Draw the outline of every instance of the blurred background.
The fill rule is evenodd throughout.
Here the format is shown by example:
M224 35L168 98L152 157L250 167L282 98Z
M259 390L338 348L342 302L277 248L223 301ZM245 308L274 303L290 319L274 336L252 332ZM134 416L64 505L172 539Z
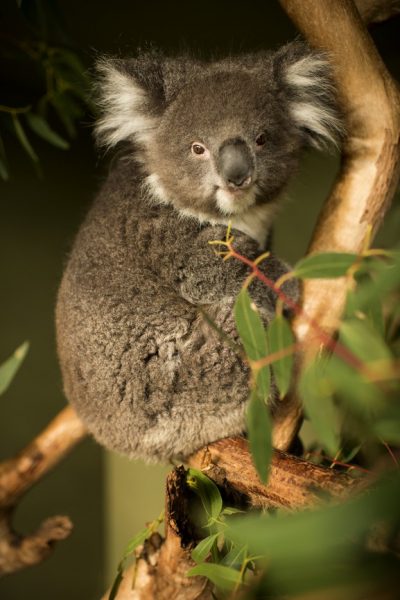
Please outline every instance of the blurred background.
M226 0L194 2L114 0L110 2L67 0L2 0L0 9L2 66L0 101L0 130L5 148L0 148L2 176L8 180L0 182L0 364L26 339L30 342L29 354L8 391L0 399L0 460L11 455L31 440L65 404L56 357L53 317L56 294L66 257L81 220L107 172L107 159L97 157L91 138L93 111L83 91L97 53L132 55L138 47L152 43L170 53L186 49L205 56L276 47L298 35L276 1L231 2ZM50 559L40 565L0 580L0 599L17 600L27 597L63 600L93 600L99 598L113 578L126 543L148 521L157 517L162 509L164 477L168 467L131 462L104 450L88 439L28 494L16 512L15 524L22 533L32 531L42 519L55 514L68 514L75 524L72 536L58 545ZM301 168L285 195L274 236L275 251L292 263L305 253L320 208L338 168L338 157L311 152L305 155ZM46 60L47 47L64 49L59 56L60 71L64 68L74 86L67 108L57 105L55 93L51 108L39 104L53 82L44 81L40 61ZM400 77L400 18L372 28L372 34L389 68ZM396 243L400 229L400 211L394 207L377 242L387 247ZM45 114L54 138L36 119L24 121L27 114L9 111L10 107L24 110L32 104ZM18 134L12 114L26 129ZM69 96L58 89L60 98Z

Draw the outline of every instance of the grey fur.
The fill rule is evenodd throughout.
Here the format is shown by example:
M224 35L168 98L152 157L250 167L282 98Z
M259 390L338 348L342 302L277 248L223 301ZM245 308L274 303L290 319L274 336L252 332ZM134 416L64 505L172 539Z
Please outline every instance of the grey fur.
M117 160L77 236L60 288L56 314L58 347L66 395L99 443L130 456L154 461L186 456L210 441L244 431L244 414L248 390L248 370L241 360L204 322L199 309L203 306L227 334L236 337L231 308L249 269L237 261L222 262L207 242L225 237L227 221L233 221L236 248L249 258L256 258L264 248L279 194L297 163L299 152L305 142L317 143L335 138L339 129L326 60L297 42L273 54L260 53L206 64L189 58L167 59L156 53L145 53L132 60L104 59L99 66L102 115L96 130L100 143L110 146L123 142L128 146L124 157ZM220 148L227 143L237 144L252 171L251 184L244 189L229 190L217 165ZM251 286L252 295L266 321L274 313L275 295L258 281ZM282 261L272 255L262 266L268 276L275 280L288 269ZM206 146L205 156L196 156L190 151L193 141ZM266 144L258 147L255 140L263 132ZM287 293L296 296L296 286L287 286ZM315 128L308 117L317 114ZM231 150L236 162L241 155Z

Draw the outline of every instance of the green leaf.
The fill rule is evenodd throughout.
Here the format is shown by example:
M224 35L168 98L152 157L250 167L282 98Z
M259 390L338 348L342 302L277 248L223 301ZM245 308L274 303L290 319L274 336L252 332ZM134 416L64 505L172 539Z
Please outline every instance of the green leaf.
M29 342L24 342L21 346L17 348L11 357L7 359L4 363L0 365L0 395L4 393L7 389L11 383L23 360L24 359L29 348Z
M390 361L392 357L387 345L377 331L372 328L368 322L358 319L350 319L345 321L341 324L340 331L339 340L345 345L360 359L365 362L380 360L385 360Z
M231 550L223 557L222 564L233 568L240 569L247 555L247 545L239 545L233 544Z
M221 512L223 505L220 493L215 483L200 471L196 469L190 468L187 475L187 485L199 496L205 511L209 518L213 519L217 519Z
M222 590L226 590L230 591L232 590L241 583L241 575L237 570L223 565L210 563L203 563L191 569L187 573L187 577L196 576L203 576L208 578L215 585Z
M342 450L341 461L346 464L350 463L355 457L359 452L362 446L362 444L358 444L347 452L348 453L343 454L343 448Z
M317 360L303 371L299 384L299 392L302 399L305 410L310 420L317 437L331 457L335 456L339 450L340 446L340 442L337 410L334 404L332 396L334 389L331 383L326 376L325 370L321 360Z
M56 63L61 63L66 65L73 71L84 78L85 68L78 55L71 51L67 49L63 48L54 48L52 54L52 60Z
M268 409L264 401L259 395L256 390L253 390L246 411L246 419L248 436L250 448L254 464L261 481L266 484L270 464L272 456L272 424Z
M145 540L149 538L152 532L151 528L148 527L143 529L139 532L129 541L127 546L123 554L122 562L132 554L136 548L143 544Z
M26 113L26 119L29 125L34 132L48 142L53 145L59 148L63 149L67 149L70 147L69 143L65 140L57 133L50 128L48 124L43 118L36 114L32 113Z
M294 344L294 337L290 326L287 320L282 316L277 316L270 324L267 331L269 348L271 353L277 353L285 349ZM292 353L272 363L272 368L280 395L282 399L287 393L290 387L292 370L294 358Z
M12 116L15 132L18 139L28 155L29 155L31 159L34 163L38 163L39 161L38 157L32 147L27 137L18 117L14 112Z
M245 511L236 508L234 507L225 507L222 512L221 514L224 515L230 516L234 514L244 513L243 512Z
M256 306L252 301L246 288L242 288L236 299L234 311L236 326L247 355L251 360L257 360L264 357L268 354L267 340L264 327Z
M358 289L348 291L345 313L345 317L351 319L356 318L367 321L379 334L383 336L385 328L381 301L377 298L366 307L360 308L358 301Z
M364 284L359 290L357 294L357 300L360 311L367 311L369 306L374 303L380 298L384 297L399 286L400 286L400 253L396 252L391 254L390 262L381 260L379 262L379 270L369 283Z
M348 270L358 258L358 256L354 254L344 253L323 253L311 255L300 260L295 266L293 270L293 275L297 277L305 279L310 278L334 278L346 275Z
M70 138L74 138L76 135L76 131L75 120L79 119L84 113L79 104L73 97L65 93L52 94L50 101Z
M199 543L194 549L191 554L192 559L197 563L204 562L217 540L219 533L217 533L203 539Z
M246 288L242 288L235 302L234 313L237 330L248 358L252 360L258 360L268 355L268 350L266 333L260 316L257 307L252 301ZM260 369L257 374L256 383L259 393L266 401L270 391L270 370L268 366Z
M364 544L364 534L370 530L373 523L382 520L395 522L400 516L400 505L398 500L400 492L400 475L398 471L392 474L386 475L377 483L368 492L341 504L287 515L283 513L279 514L273 519L268 516L258 516L248 515L231 520L225 534L236 544L248 544L251 553L267 557L270 561L271 574L274 564L280 563L282 567L298 563L300 559L310 564L321 561L339 560L342 565L360 548L354 543L357 538Z
M381 412L386 406L385 399L382 389L375 384L369 381L361 374L351 366L335 355L332 355L326 365L325 372L326 377L335 393L347 406L352 412L366 419L370 420L376 418L377 412Z
M396 445L400 444L400 424L399 420L389 419L382 418L384 419L379 420L374 424L373 429L376 436L381 439L388 443L396 444Z

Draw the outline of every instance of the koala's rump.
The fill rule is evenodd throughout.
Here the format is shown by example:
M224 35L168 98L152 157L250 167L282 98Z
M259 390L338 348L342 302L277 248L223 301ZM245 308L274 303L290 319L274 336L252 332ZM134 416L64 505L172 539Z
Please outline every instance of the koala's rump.
M205 323L197 308L167 289L160 289L160 283L141 274L141 286L137 285L139 273L131 274L132 286L127 273L122 288L117 282L119 278L106 272L100 286L97 273L95 286L88 277L77 276L73 257L61 284L57 309L58 347L66 395L97 440L109 448L133 457L157 460L188 455L197 448L215 439L239 433L244 429L244 404L248 394L247 371L241 360ZM209 308L216 320L229 334L233 334L232 307L230 302Z

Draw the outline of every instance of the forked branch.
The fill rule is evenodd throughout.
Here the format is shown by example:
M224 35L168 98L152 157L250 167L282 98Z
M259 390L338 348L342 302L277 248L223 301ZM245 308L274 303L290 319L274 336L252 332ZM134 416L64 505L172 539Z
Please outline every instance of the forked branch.
M68 536L72 530L72 525L68 517L58 516L45 520L36 532L30 536L22 537L13 530L11 521L14 509L21 497L68 453L86 434L86 429L72 408L68 407L61 411L51 423L25 448L13 458L0 463L0 575L13 572L38 563L45 559L50 553L55 542Z

